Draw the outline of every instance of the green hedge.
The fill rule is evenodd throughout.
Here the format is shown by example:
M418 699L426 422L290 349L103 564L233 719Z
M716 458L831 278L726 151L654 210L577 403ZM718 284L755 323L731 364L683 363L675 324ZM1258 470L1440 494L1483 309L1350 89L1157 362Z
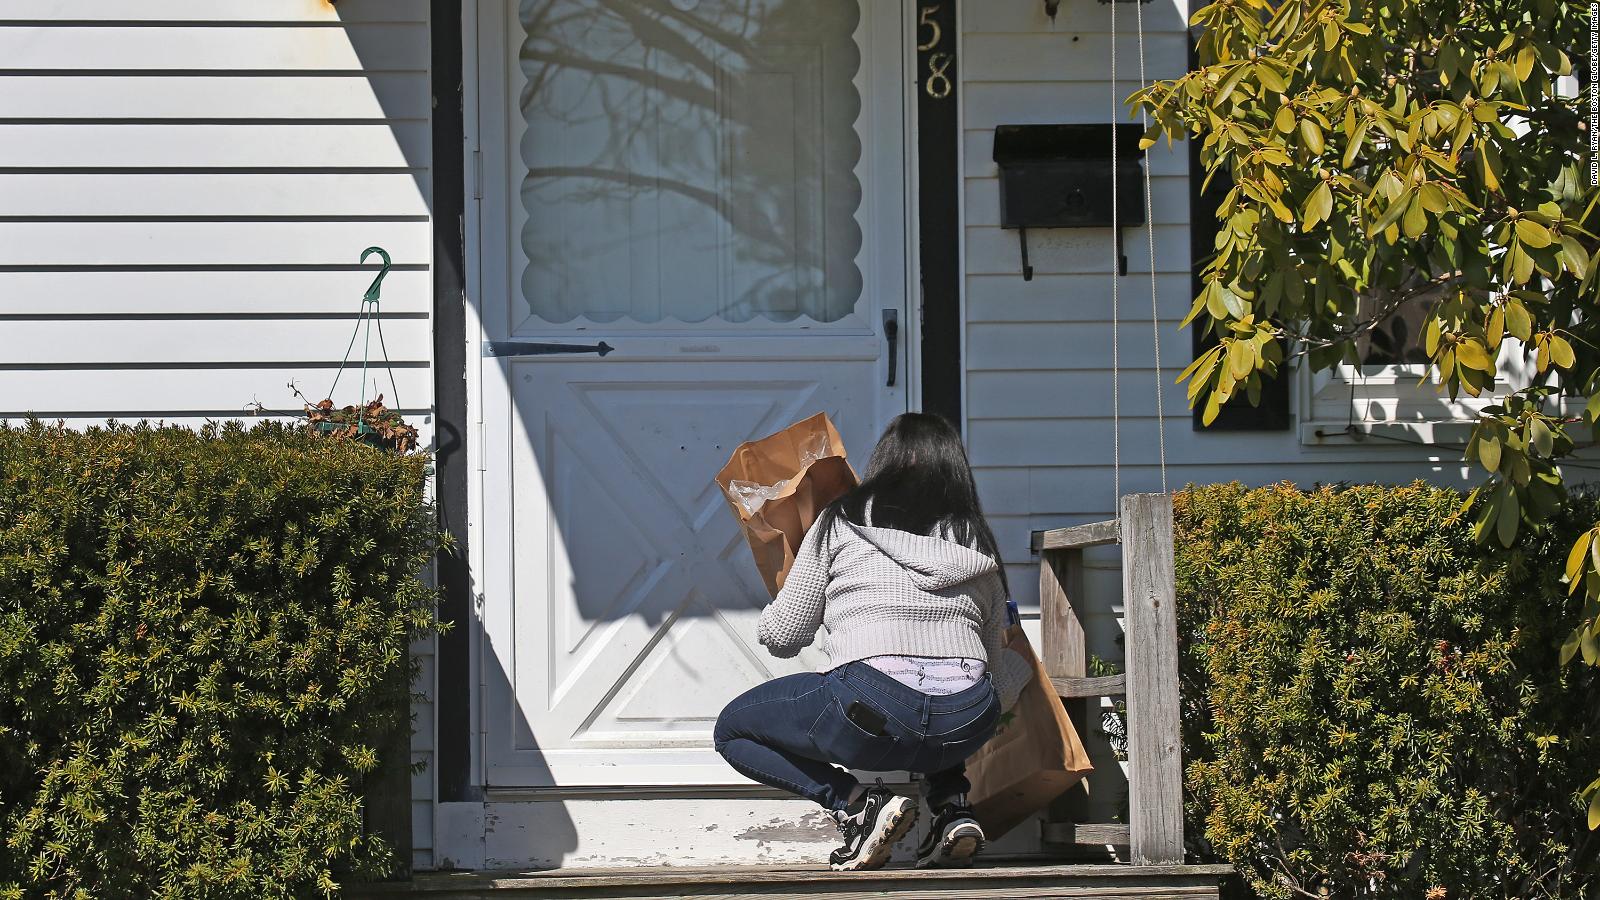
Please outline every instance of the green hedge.
M431 629L434 594L417 576L435 551L437 528L423 492L427 461L273 424L186 429L114 425L84 433L35 423L0 429L0 685L0 897L85 898L277 898L333 893L340 874L371 877L384 872L394 853L363 831L362 782L398 729L408 729L409 643Z
M1303 492L1287 486L1249 490L1235 484L1192 489L1178 498L1176 514L1190 836L1204 852L1235 864L1261 897L1574 898L1596 889L1600 834L1589 833L1577 791L1591 780L1600 757L1600 682L1593 667L1558 666L1557 649L1580 611L1559 580L1574 535L1600 516L1593 498L1575 499L1548 534L1508 553L1477 546L1456 514L1462 495L1420 484L1405 487L1361 486Z

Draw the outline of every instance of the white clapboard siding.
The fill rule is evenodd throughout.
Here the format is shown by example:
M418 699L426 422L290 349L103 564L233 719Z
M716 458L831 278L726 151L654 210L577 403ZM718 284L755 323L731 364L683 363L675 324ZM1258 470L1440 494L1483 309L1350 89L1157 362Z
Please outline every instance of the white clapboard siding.
M1066 323L976 323L968 326L969 374L994 371L1110 369L1113 363L1113 327L1110 322L1078 322ZM1117 327L1121 366L1127 377L1154 365L1154 343L1147 306L1142 310L1132 309ZM1187 363L1188 349L1179 339L1163 344L1163 352L1171 348L1171 362ZM1174 320L1162 323L1166 335L1179 336ZM981 417L981 411L974 409L974 417Z
M260 408L281 412L297 412L302 406L289 385L294 384L312 403L328 395L338 369L331 365L254 368L239 367L186 369L174 364L158 368L87 367L56 370L0 367L0 417L15 418L32 412L49 419L61 415L122 415L127 407L106 401L126 397L145 397L164 412L224 416L250 416ZM381 393L392 407L397 399L406 409L426 409L432 394L432 374L425 366L411 365L388 370L379 367L368 371L366 396L369 400ZM360 358L339 377L336 401L339 405L359 403L361 396ZM185 385L181 393L171 390L174 383Z
M43 266L113 266L136 267L188 265L285 266L355 265L363 248L378 244L388 251L395 264L425 264L431 255L432 237L426 222L227 221L191 222L0 221L0 267Z
M1024 281L1015 270L1004 274L972 275L968 278L967 322L974 323L1110 321L1112 309L1112 275L1109 268L1101 272L1050 275L1037 273L1032 281ZM1189 271L1158 272L1156 289L1161 318L1181 320L1191 307ZM1141 277L1120 277L1118 291L1122 318L1148 333L1151 285L1147 270ZM1169 325L1162 338L1188 346L1189 335ZM1132 238L1145 232L1129 231L1129 254L1147 253L1147 243L1132 243Z
M1043 33L1110 33L1113 14L1119 33L1134 34L1138 12L1131 4L1120 4L1113 10L1109 4L1062 2L1053 21L1046 13L1044 3L1031 0L984 0L981 8L971 7L963 10L962 25L967 36L996 33L1001 34L1033 35ZM1143 29L1148 34L1162 32L1185 32L1186 6L1164 0L1143 6ZM1119 56L1119 65L1134 69L1138 60ZM1041 71L1037 75L1044 76L1050 73Z
M429 0L347 0L336 5L325 0L0 0L0 21L8 20L65 23L147 22L321 23L330 26L341 26L347 23L386 22L427 23Z
M76 269L44 271L0 271L0 323L13 316L81 317L146 315L183 316L213 316L219 314L244 314L281 316L288 319L307 314L325 315L359 313L362 297L375 273L369 270L129 271ZM420 270L391 271L382 284L380 310L386 314L427 314L433 307L431 272Z
M4 77L4 91L0 93L0 119L140 120L153 119L376 120L425 120L429 114L429 84L426 72L410 73L258 76L221 73L198 75L13 75Z
M62 72L168 70L179 60L187 71L315 71L378 72L416 69L416 61L428 57L429 34L425 22L387 23L336 28L324 26L245 29L202 25L129 27L80 24L68 30L55 25L17 26L0 30L0 58L8 70L58 70ZM155 3L120 3L129 13ZM91 59L83 55L84 44L93 44L98 50ZM209 3L213 11L225 4ZM0 2L0 10L12 5Z
M66 365L162 364L180 368L187 363L228 364L247 368L260 364L340 362L355 330L353 321L338 319L112 319L58 318L11 320L0 327L0 359L6 367ZM431 325L426 318L406 318L383 322L383 334L390 362L425 363L431 358ZM371 351L378 356L378 341L374 334ZM198 370L190 376L198 380L208 377ZM355 352L359 361L362 341L357 339ZM277 388L276 378L262 387Z
M1106 83L1111 59L1109 33L1041 32L1032 33L968 33L961 48L961 63L964 85L969 91L977 84L996 82L1028 82L1047 74L1053 76L1048 83L1082 81ZM1146 73L1151 79L1169 79L1181 77L1185 70L1187 40L1183 34L1171 32L1145 35ZM1131 28L1122 32L1124 21L1119 21L1118 49L1119 83L1128 78L1129 92L1137 88L1139 39ZM1055 71L1042 73L1039 62L1044 59L1055 61Z
M224 168L277 169L426 168L431 148L431 130L426 122L403 121L394 123L243 124L0 123L0 168L17 169L83 168L106 169L173 169ZM5 76L0 76L0 91L5 90Z
M1056 229L1029 229L1027 237L1030 260L1038 275L1090 273L1103 272L1108 275L1116 268L1113 236L1110 228L1060 228ZM1021 273L1018 231L989 227L974 227L966 230L968 273L980 275ZM1155 272L1164 273L1189 271L1189 238L1187 225L1155 225ZM1142 227L1124 228L1124 246L1130 276L1151 271L1148 239Z
M228 419L260 421L300 408L290 384L312 399L325 395L347 350L356 358L333 399L343 405L362 398L361 342L350 345L363 295L378 266L357 264L364 247L382 245L395 261L380 302L383 336L394 377L374 366L365 390L407 410L428 445L433 431L430 29L427 0L1 0L0 0L0 417L15 421L32 413L82 428L114 420L151 420L191 427ZM413 861L432 864L432 772L413 778ZM413 706L420 729L412 759L429 763L433 749L431 700ZM424 670L431 674L431 647L424 647Z
M989 467L976 474L986 508L1031 509L1023 518L1034 517L1047 524L1035 527L1053 527L1096 521L1111 498L1113 473L1108 447L1105 463L1067 466ZM1301 484L1345 480L1404 483L1420 478L1431 480L1472 477L1467 465L1457 458L1424 463L1387 452L1359 456L1344 454L1335 465L1308 474ZM1234 462L1200 464L1174 461L1168 467L1168 483L1175 489L1189 483L1239 482L1252 485L1272 484L1282 480L1281 473L1242 472ZM1125 490L1159 490L1159 470L1153 466L1125 466L1122 471ZM1026 538L1020 546L1012 546L1009 558L1022 563L1030 559Z
M56 173L0 174L0 218L94 217L149 218L182 217L275 218L314 215L325 218L428 217L431 186L425 173L320 173L290 172L260 173Z

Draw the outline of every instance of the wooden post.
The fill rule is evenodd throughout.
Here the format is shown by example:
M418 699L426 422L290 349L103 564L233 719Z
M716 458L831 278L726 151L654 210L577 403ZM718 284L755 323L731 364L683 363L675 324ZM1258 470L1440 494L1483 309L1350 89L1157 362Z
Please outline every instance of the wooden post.
M1084 678L1087 674L1087 653L1085 636L1080 614L1074 604L1083 602L1083 552L1081 547L1055 550L1041 550L1039 561L1042 661L1047 672L1052 678ZM1050 804L1045 821L1046 839L1053 824L1073 826L1086 820L1088 815L1088 781L1084 780ZM1063 698L1064 707L1079 735L1088 735L1090 703L1099 701L1086 698Z
M1135 494L1121 497L1120 515L1123 550L1123 591L1127 629L1126 663L1130 777L1130 839L1132 860L1135 865L1179 864L1184 861L1177 640L1172 501L1169 494Z
M1082 601L1082 551L1078 549L1042 551L1040 556L1039 587L1041 618L1042 661L1050 676L1060 678L1081 678L1087 675L1085 638L1080 616L1073 603Z

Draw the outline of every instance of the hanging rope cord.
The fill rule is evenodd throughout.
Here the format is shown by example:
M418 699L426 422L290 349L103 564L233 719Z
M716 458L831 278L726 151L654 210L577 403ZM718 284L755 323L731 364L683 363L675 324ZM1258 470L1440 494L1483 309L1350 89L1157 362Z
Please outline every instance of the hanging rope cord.
M342 374L349 362L350 355L357 337L362 335L364 325L365 334L361 381L361 400L358 409L358 433L365 433L369 428L366 419L366 386L370 355L370 342L375 322L386 369L389 373L393 400L393 409L403 409L383 336L379 305L382 282L391 268L391 258L384 249L374 246L363 251L360 258L362 264L371 255L375 253L381 257L383 265L364 295L357 323L333 383L328 392L329 400L333 397Z
M1154 233L1152 177L1148 158L1143 168L1145 215L1149 268L1159 466L1162 492L1169 492L1166 457L1159 311ZM1120 258L1114 258L1112 265L1112 354L1114 509L1119 509L1122 494L1120 482ZM1120 215L1118 130L1122 107L1117 74L1117 0L1108 3L1110 11L1111 52L1110 73L1112 104L1111 146L1113 163L1111 180L1113 235L1120 235ZM1135 7L1140 87L1147 85L1145 42L1143 24L1143 2L1133 0ZM1142 106L1140 112L1141 124L1147 129L1149 120Z

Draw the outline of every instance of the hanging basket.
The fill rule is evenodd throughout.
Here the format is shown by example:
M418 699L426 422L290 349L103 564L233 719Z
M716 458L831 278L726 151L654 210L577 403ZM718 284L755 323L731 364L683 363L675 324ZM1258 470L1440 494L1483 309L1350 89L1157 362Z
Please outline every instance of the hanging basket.
M309 430L315 434L354 439L377 448L402 453L417 449L419 435L415 428L406 423L398 411L385 406L383 393L369 402L365 395L372 333L376 329L385 369L388 373L397 407L399 406L398 391L383 337L379 306L381 284L391 267L390 254L375 245L363 251L360 258L361 263L374 253L381 257L383 265L364 295L359 318L327 399L305 406ZM361 400L359 404L336 407L333 400L341 375L349 363L356 339L361 336L365 333L361 371Z
M418 446L418 431L405 422L398 413L383 406L383 395L379 396L364 407L348 406L336 409L328 399L315 406L307 406L308 428L318 434L358 440L376 448L402 453L413 451Z

